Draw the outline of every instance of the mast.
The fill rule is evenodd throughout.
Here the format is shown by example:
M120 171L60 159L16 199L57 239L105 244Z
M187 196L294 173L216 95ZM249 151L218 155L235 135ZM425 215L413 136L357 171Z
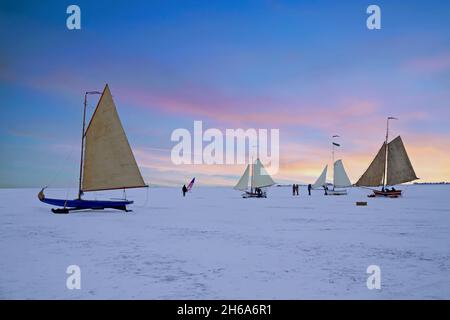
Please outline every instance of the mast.
M86 91L84 98L84 106L83 117L82 126L81 145L81 152L80 161L79 180L78 199L81 200L82 190L82 185L81 187L82 181L83 159L84 153L84 139L85 123L85 119L87 103L87 93Z
M253 189L254 181L253 182L254 176L254 165L253 158L252 156L251 169L251 188L250 192L253 193Z
M254 153L253 152L253 148L257 148L257 145L252 145L252 149L251 154L252 152L251 163L251 188L250 192L253 193L254 179L254 156L253 158ZM258 154L257 155L258 157Z
M334 174L335 167L334 169L335 163L335 144L333 140L332 142L332 164L333 172L332 170L333 174L333 190L335 189ZM333 135L332 138L337 138L341 136L338 135Z
M83 119L82 125L81 146L80 166L79 175L79 184L78 195L78 199L81 200L81 195L83 194L82 189L82 182L83 166L84 150L85 130L86 117L87 101L87 95L90 94L102 94L101 92L95 91L91 91L89 92L85 92L84 100L84 104Z
M334 167L335 149L335 146L333 142L332 145L332 168L333 176L332 174L333 178L333 192L335 188L334 173L335 168Z
M385 158L383 178L383 190L385 189L387 181L387 175L388 157L388 146L389 128L389 120L398 120L397 118L393 117L388 117L387 120L386 134L385 147Z

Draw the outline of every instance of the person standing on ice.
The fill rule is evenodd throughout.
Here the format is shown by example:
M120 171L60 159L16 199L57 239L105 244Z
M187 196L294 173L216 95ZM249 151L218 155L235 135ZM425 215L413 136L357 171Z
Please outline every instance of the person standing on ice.
M295 187L296 191L296 194L298 197L299 193L299 186L300 185L296 184L296 189Z
M308 195L311 196L311 192L312 186L311 184L308 184Z
M185 195L187 192L188 191L186 186L184 184L182 188L183 196L184 198L185 196Z
M292 186L292 195L295 196L295 192L296 186L294 183Z

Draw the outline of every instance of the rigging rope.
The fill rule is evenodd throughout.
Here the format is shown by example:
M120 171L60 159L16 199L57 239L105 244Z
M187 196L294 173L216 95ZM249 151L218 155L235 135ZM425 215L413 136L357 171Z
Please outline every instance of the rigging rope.
M73 147L72 146L71 150L64 160L58 167L58 168L53 176L51 177L46 185L49 186L51 186L54 182L60 175L63 169L63 164L69 163L68 162L69 158L71 158L75 148Z
M135 206L138 208L143 208L147 207L149 195L149 191L150 187L145 188L147 189L146 192L146 197L145 201L143 205Z

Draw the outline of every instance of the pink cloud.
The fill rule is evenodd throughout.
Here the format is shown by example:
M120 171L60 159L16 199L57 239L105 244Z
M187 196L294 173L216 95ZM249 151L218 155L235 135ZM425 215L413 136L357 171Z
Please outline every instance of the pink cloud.
M404 67L406 70L421 73L433 73L442 72L450 70L450 53L445 53L436 55L429 57L417 58L407 61Z

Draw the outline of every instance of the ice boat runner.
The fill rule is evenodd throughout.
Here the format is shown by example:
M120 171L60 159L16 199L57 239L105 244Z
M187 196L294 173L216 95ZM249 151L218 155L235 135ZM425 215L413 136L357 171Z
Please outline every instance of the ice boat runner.
M395 198L401 196L402 192L403 191L394 189L392 186L408 182L413 181L418 179L413 168L400 135L388 143L389 135L389 120L397 120L397 118L392 117L388 117L387 122L386 139L372 162L366 171L356 183L355 186L366 187L377 187L382 186L381 191L377 190L373 190L373 194L368 197L376 197L378 196ZM391 190L386 186L391 186Z
M81 154L78 198L73 200L45 198L44 188L38 193L39 201L62 208L52 209L53 213L67 213L74 210L92 209L97 210L108 208L127 211L126 206L134 202L125 199L116 201L88 200L81 199L84 192L106 190L147 187L140 172L120 120L108 85L106 85L102 93L95 91L85 93L83 119L81 147ZM102 94L88 126L85 131L87 99L88 94Z
M271 177L266 171L259 158L254 163L248 164L246 169L244 173L238 182L234 189L244 191L242 195L243 198L266 198L267 196L266 192L263 188L269 187L275 184L274 180ZM250 183L250 191L248 191L249 187L249 181Z

